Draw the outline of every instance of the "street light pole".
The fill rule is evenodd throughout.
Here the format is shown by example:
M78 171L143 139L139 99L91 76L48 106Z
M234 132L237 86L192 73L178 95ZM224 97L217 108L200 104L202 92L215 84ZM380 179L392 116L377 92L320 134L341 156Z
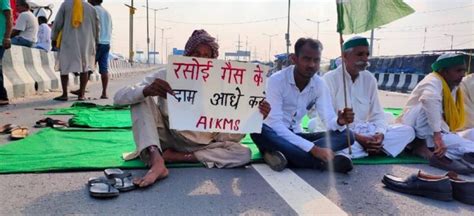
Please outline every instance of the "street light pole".
M262 34L269 37L269 46L268 57L268 61L271 62L271 38L278 35L279 34L273 34L271 35L269 34L264 33Z
M373 50L374 34L374 29L372 29L371 32L370 43L369 52L370 56L369 54L370 58L373 54Z
M157 8L152 8L148 7L148 5L146 6L142 6L147 8L147 12L149 10L153 10L154 12L154 42L153 46L154 44L153 57L153 64L156 64L156 27L157 29L156 24L156 12L160 10L165 10L169 8L167 7L161 8L155 9ZM147 20L148 22L148 17ZM148 15L148 12L147 13ZM148 37L149 39L149 36Z
M129 8L129 17L130 15L129 22L129 61L132 65L133 63L134 56L133 45L133 16L135 12L136 8L134 6L134 0L131 0L131 5L124 4L125 6Z
M146 21L147 29L146 27L147 31L147 64L151 63L149 61L149 54L150 56L149 49L150 44L149 31L149 2L150 1L146 0L146 15L147 23Z
M156 64L156 14L157 10L153 10L154 12L154 42L153 57L153 64Z
M164 31L167 30L171 29L171 27L166 27L168 28L160 28L161 30L161 52L163 53L164 51ZM161 62L163 65L163 54L161 56Z
M424 30L424 35L423 44L422 51L426 50L425 49L426 39L427 30L427 27L425 27Z
M381 55L379 54L380 48L380 42L381 38L372 38L374 39L372 40L377 42L377 56ZM370 52L370 56L373 56L372 52L371 54Z
M165 38L165 45L166 49L165 47L165 51L164 55L168 56L168 40L173 38L169 37L166 37L168 38Z
M453 43L454 35L450 34L443 34L446 36L451 37L451 51L453 48Z
M286 48L287 53L287 57L289 60L289 47L291 46L290 37L290 12L291 0L288 0L288 9L287 26L287 32L285 36L287 49Z
M329 19L322 20L318 21L310 19L306 19L306 20L317 24L317 40L319 40L319 29L320 23L324 23L330 21Z

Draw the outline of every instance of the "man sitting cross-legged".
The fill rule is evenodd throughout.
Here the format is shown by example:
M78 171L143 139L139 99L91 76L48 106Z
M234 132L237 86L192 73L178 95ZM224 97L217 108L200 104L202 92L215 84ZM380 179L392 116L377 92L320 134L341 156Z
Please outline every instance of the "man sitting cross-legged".
M379 102L377 82L374 76L367 70L369 53L368 42L366 38L356 36L346 41L343 46L343 54L345 67L346 71L343 75L342 65L324 75L323 78L329 89L331 95L335 110L339 110L345 107L344 95L343 76L346 80L346 85L347 103L354 110L355 116L355 121L350 126L351 131L355 133L355 142L352 149L352 158L358 158L365 157L369 155L384 154L395 157L402 152L409 143L413 141L415 137L415 133L413 128L409 126L400 124L387 125L384 111ZM343 152L348 153L347 149Z
M165 162L200 162L208 167L229 168L241 166L250 162L251 153L248 147L240 144L243 134L212 133L206 132L180 131L170 129L168 120L167 93L173 94L172 87L165 80L166 68L153 74L140 83L120 89L114 97L114 103L121 105L131 105L132 121L132 127L136 148L135 152L125 157L126 160L139 157L151 168L143 178L135 179L134 183L141 187L145 187L168 175L168 171L165 166ZM218 58L218 45L213 37L203 30L195 30L186 44L184 55L203 58ZM263 116L267 116L270 110L269 104L265 101L259 105L259 109ZM158 95L158 103L153 99Z
M351 159L343 155L335 155L334 151L339 151L347 147L347 139L344 125L353 122L354 115L351 109L345 109L336 116L332 108L332 104L328 89L321 78L315 74L319 69L322 49L322 45L319 41L308 38L300 38L295 45L295 53L292 57L295 64L275 73L267 80L266 97L272 108L268 118L264 120L261 134L251 134L252 139L263 153L265 162L274 170L281 171L286 167L287 163L292 166L306 168L327 169L332 161L336 172L346 173L353 169ZM300 126L302 118L314 106L330 130L328 138L325 133L303 133ZM351 133L351 144L354 138Z
M464 109L463 96L459 86L466 72L466 66L463 55L453 54L443 54L432 65L433 72L427 75L415 88L410 95L403 113L399 119L404 123L413 127L418 138L426 140L427 147L434 148L433 155L430 159L430 165L442 169L453 171L462 174L474 173L474 142L461 136L460 130L464 127L466 120Z

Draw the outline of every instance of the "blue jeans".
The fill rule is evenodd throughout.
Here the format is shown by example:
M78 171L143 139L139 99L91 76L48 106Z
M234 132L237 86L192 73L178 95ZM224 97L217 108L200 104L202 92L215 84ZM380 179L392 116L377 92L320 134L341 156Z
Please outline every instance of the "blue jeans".
M108 60L110 48L110 45L108 44L99 44L97 45L96 62L98 63L99 67L99 73L102 74L107 74L108 72Z
M0 47L0 100L8 100L8 98L6 90L4 86L3 69L3 65L1 64L3 57L5 49L1 46Z
M33 46L33 42L25 39L19 36L17 36L11 39L11 43L14 45L24 46L27 47L31 47Z
M251 134L252 139L262 153L266 151L279 151L284 154L290 166L301 168L309 168L322 169L326 168L325 162L312 156L310 152L306 152L295 145L284 139L280 136L270 127L264 124L262 128L262 134ZM298 133L297 135L311 142L316 146L324 148L329 148L336 152L347 148L347 132L344 130L343 132L335 131L329 131L330 136L329 139L331 146L327 147L326 136L326 132L310 133ZM350 132L350 140L351 146L354 142L354 134Z

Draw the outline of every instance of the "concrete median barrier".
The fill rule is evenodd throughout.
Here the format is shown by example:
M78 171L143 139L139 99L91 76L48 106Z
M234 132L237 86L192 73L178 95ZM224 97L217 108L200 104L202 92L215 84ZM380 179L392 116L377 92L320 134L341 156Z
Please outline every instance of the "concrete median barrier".
M61 88L60 79L60 73L55 68L56 59L54 52L47 52L37 49L15 46L10 49L6 50L2 62L2 67L4 79L4 84L10 98L26 97L40 93L56 90ZM110 78L114 79L138 73L144 73L152 71L158 68L158 65L149 65L137 63L132 65L124 60L109 60L109 70ZM70 73L69 85L73 87L79 85L79 78ZM100 80L100 75L97 69L91 76L89 80L95 82Z

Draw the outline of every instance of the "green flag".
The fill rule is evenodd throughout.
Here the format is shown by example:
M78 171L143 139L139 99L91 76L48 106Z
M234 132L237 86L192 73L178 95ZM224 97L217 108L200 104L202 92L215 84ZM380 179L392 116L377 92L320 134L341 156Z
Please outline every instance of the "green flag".
M355 34L365 32L386 24L415 12L412 8L401 0L336 0L337 4L338 21L337 26L337 31L343 34Z

